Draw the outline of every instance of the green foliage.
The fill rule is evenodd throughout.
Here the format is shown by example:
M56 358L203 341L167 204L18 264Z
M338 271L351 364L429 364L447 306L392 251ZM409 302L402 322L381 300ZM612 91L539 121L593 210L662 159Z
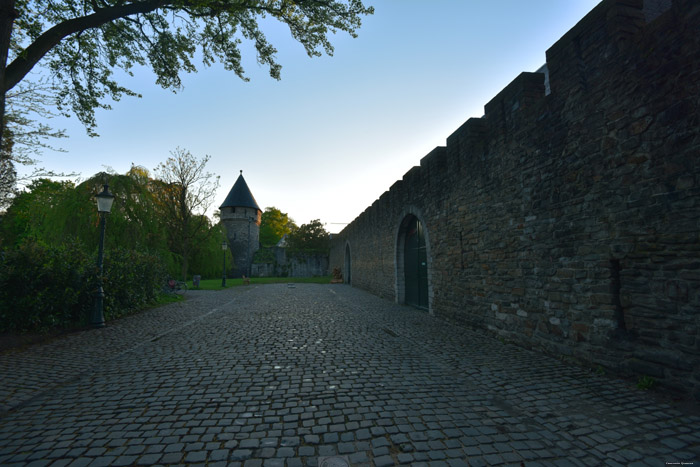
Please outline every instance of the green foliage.
M17 183L40 177L55 176L65 176L40 168L35 168L32 174L18 177L15 169L20 165L28 166L36 165L37 161L32 156L47 150L64 151L53 147L46 141L56 138L66 138L64 130L54 130L44 123L56 115L51 110L52 87L44 80L39 78L38 82L22 83L6 94L6 106L3 122L2 136L0 146L0 209L6 208L15 192ZM40 121L34 119L38 117Z
M82 245L74 242L59 246L52 246L32 241L25 241L18 248L6 251L0 265L0 332L44 331L54 328L64 328L86 323L90 311L94 305L94 294L97 288L96 253L88 254ZM106 252L104 265L105 315L107 320L116 318L156 300L157 294L165 280L165 275L157 256L132 250L114 249Z
M107 181L116 198L106 224L105 282L105 314L110 319L137 308L154 299L164 279L166 267L176 272L182 263L168 248L160 211L153 192L156 188L145 169L133 167L126 175L98 174L77 186L69 182L56 182L41 178L30 184L27 191L17 196L4 217L0 230L0 243L6 250L6 261L3 265L3 280L14 285L3 286L3 291L17 290L16 295L3 297L4 309L14 309L12 316L2 321L13 330L41 330L80 322L92 305L96 270L95 257L99 231L99 215L96 210L94 196Z
M283 213L278 209L274 207L267 207L261 216L260 235L259 233L260 242L263 247L272 247L276 245L283 236L291 233L293 229L297 227L293 220L289 218L288 213Z
M167 275L158 257L154 255L133 250L119 248L108 250L105 255L103 287L105 291L104 307L106 320L113 319L124 315L131 311L139 309L156 300L166 279Z
M646 375L642 375L638 380L637 384L637 388L643 390L649 390L653 388L656 384L656 380L652 377Z
M156 172L159 179L153 182L159 186L154 192L162 215L159 220L164 226L170 250L179 254L181 258L181 268L178 277L185 280L190 269L190 263L202 254L204 245L209 241L213 231L209 218L204 214L213 200L219 185L219 177L205 171L205 167L211 156L205 156L199 159L186 150L177 147L166 161L159 165ZM217 237L217 241L223 237Z
M314 220L309 223L293 229L287 238L288 251L292 253L327 253L330 249L330 236L324 227L320 220Z
M95 194L101 191L103 184L108 183L110 191L116 196L107 224L110 246L158 252L163 257L167 249L167 234L162 218L164 213L158 199L159 186L150 176L149 172L143 167L133 166L125 175L100 173L94 176L80 185L75 194L80 199L73 202L74 206L66 206L67 210L59 215L64 217L77 208L81 209L81 225L87 228L90 232L82 232L80 237L97 233L96 225L99 220L95 207ZM95 235L94 242L98 241Z
M221 224L214 225L201 213L185 213L187 224L178 231L168 220L174 208L180 209L183 205L172 201L173 184L152 179L146 169L133 167L125 175L100 173L76 186L72 183L39 179L30 184L27 191L14 198L0 225L0 253L3 258L0 274L0 330L15 332L71 326L83 322L88 311L92 308L96 286L96 252L99 239L99 220L94 197L107 182L115 198L111 213L107 216L106 227L104 271L105 313L107 319L113 319L154 301L167 276L178 277L188 264L191 271L204 277L221 277L223 254L229 271L233 264L230 250L222 252L221 241L225 236ZM184 251L173 232L188 235L188 246Z
M46 240L46 236L54 236L54 226L50 224L49 218L67 193L75 188L71 182L58 182L45 179L37 179L28 186L28 191L22 193L15 197L3 218L0 228L0 244L4 247L20 245L25 239L32 238Z
M218 61L246 81L240 46L243 40L249 41L255 49L258 63L268 67L271 76L279 80L281 67L276 60L276 51L257 24L267 17L288 26L293 38L303 46L309 56L334 53L328 36L342 30L355 37L361 15L373 14L373 9L364 6L361 0L321 0L306 2L284 0L254 1L235 1L201 0L192 2L140 0L102 0L98 2L86 2L82 0L26 0L15 3L17 13L9 43L0 43L1 51L10 49L5 81L10 90L42 59L57 87L56 104L61 113L76 115L92 135L95 124L95 108L109 108L104 98L119 100L122 95L137 96L134 92L120 85L113 77L114 68L120 68L130 74L135 66L150 66L160 86L174 90L181 89L181 72L195 72L194 56L201 57L205 67Z
M11 148L13 145L11 132L5 125L4 130L4 135L2 139L2 144L8 149L4 150L0 149L0 210L6 208L10 202L16 186L17 176L15 165L15 161L11 157Z
M176 294L172 294L160 293L157 297L155 301L150 304L152 305L147 308L153 308L172 303L179 302L184 300L184 295Z
M53 130L45 123L58 115L50 110L56 89L45 79L40 79L33 82L22 82L6 94L6 107L4 122L5 126L2 145L0 149L0 154L9 157L14 163L22 165L33 165L37 162L31 157L47 149L60 152L66 151L52 146L47 142L53 139L66 138L65 130ZM34 120L37 116L41 121Z
M93 301L92 291L95 278L94 263L90 263L89 257L78 245L73 243L54 248L38 243L27 241L18 248L5 252L4 258L0 264L0 331L12 331L45 330L57 327L63 327L84 321Z
M250 279L250 285L258 285L286 283L309 283L326 284L330 283L331 277L329 276L318 276L316 277L254 277ZM224 290L221 286L221 278L217 279L213 279L201 280L199 290ZM236 279L227 279L226 283L228 288L236 286L244 286L243 281L240 277ZM190 290L197 290L191 281L187 283Z
M193 274L197 274L205 278L221 278L223 271L223 256L226 255L226 267L227 271L231 270L233 263L233 259L230 248L224 252L221 247L222 239L226 239L223 226L219 224L207 227L206 236L203 232L199 237L198 254L193 257L188 269L191 271L190 278Z
M115 195L115 200L106 225L107 248L132 249L149 252L158 256L170 275L174 277L181 276L186 254L189 270L197 274L213 277L221 275L222 257L220 242L225 236L220 225L212 225L208 218L200 214L188 215L185 227L177 218L173 221L170 216L181 214L180 205L163 192L173 188L161 181L152 179L148 171L141 167L133 166L125 175L100 173L76 186L70 182L57 182L46 179L39 179L30 184L27 191L20 194L13 201L0 225L0 247L13 248L28 239L35 239L52 246L58 246L71 239L92 249L98 242L99 228L99 217L95 205L95 194L101 191L103 184L108 183L110 191ZM183 237L189 242L184 251L181 244ZM233 259L228 251L226 261L230 266Z
M275 261L274 247L263 247L256 251L253 257L253 263L274 263Z
M17 245L27 238L39 239L49 245L59 245L67 239L74 239L86 245L97 245L99 217L95 205L95 194L102 190L102 184L109 183L110 190L115 196L115 201L107 221L107 234L111 246L163 252L167 249L165 231L161 218L163 214L157 205L154 193L156 188L145 169L133 166L125 175L99 173L77 186L70 182L59 182L43 179L32 182L26 191L17 196L8 210L0 228L0 242L5 247Z

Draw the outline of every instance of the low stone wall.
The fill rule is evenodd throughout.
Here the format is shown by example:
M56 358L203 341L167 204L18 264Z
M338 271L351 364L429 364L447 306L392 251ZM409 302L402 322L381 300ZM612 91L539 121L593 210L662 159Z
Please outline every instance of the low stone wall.
M547 51L546 73L523 73L485 106L485 117L470 120L448 137L446 147L436 148L332 240L330 267L340 267L353 285L403 303L405 284L401 243L402 221L411 214L425 226L426 238L429 312L555 355L571 357L621 372L653 377L666 386L700 397L700 123L697 110L700 106L700 5L695 1L605 0Z
M260 263L253 263L250 274L254 277L313 277L329 275L329 258L328 254L314 253L288 253L286 248L273 247L274 262Z

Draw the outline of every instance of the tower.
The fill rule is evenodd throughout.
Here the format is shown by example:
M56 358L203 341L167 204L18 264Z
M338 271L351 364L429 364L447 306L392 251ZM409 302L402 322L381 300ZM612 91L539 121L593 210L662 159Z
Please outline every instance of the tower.
M259 231L261 220L261 210L243 178L242 171L220 208L221 221L225 228L229 245L231 250L235 266L233 270L233 277L250 276L250 271L253 255L259 248Z

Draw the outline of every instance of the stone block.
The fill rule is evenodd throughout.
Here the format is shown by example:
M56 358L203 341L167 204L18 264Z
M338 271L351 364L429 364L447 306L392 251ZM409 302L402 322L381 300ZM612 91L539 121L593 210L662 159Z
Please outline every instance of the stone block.
M345 242L351 243L353 254L353 285L397 301L406 288L397 239L402 214L413 208L421 212L430 238L426 250L430 288L430 313L489 332L515 336L525 344L564 351L615 367L623 366L651 376L663 374L663 367L689 374L688 366L699 367L697 329L688 327L700 310L700 205L697 189L700 169L695 162L700 131L693 112L700 74L687 72L700 66L696 37L698 14L664 15L664 23L647 24L642 0L604 1L547 51L547 68L551 92L545 99L539 75L521 74L486 105L486 116L468 121L447 138L444 164L441 147L428 156L351 224L334 241L330 267L343 265ZM628 333L624 339L613 333L618 329L620 307ZM700 386L688 376L686 391ZM630 66L640 72L629 76Z

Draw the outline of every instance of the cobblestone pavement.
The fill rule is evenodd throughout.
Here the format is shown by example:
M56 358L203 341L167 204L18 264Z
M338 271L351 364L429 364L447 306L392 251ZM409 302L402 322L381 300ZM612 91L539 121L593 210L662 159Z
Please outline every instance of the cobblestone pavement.
M74 466L180 464L268 466L317 466L332 457L344 459L351 465L587 465L664 465L668 462L694 461L700 466L700 416L681 412L628 385L438 320L423 312L391 303L347 286L306 284L237 287L220 292L200 292L188 300L114 322L104 329L84 331L25 349L0 354L0 465Z

